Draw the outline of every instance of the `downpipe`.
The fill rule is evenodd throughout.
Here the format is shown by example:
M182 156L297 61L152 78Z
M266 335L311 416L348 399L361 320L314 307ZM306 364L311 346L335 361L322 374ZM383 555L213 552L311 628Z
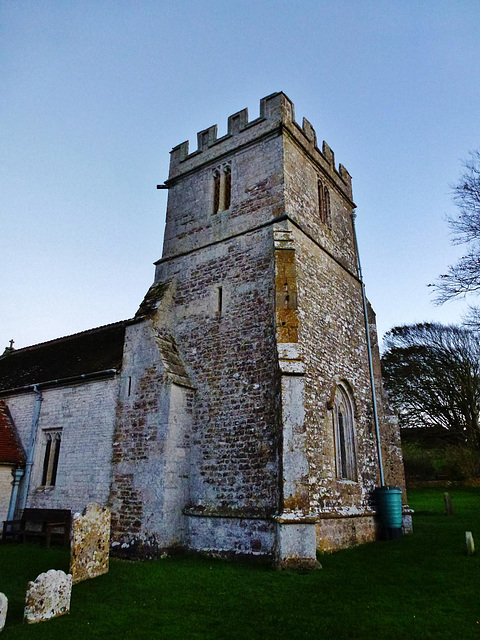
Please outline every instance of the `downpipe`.
M374 374L373 367L373 361L370 334L370 327L368 319L367 303L359 253L355 224L356 215L353 211L351 215L354 240L357 260L358 273L361 289L366 338L371 391L376 439L377 451L378 457L381 487L385 487L385 483L381 447L381 441L378 416Z
M21 495L19 505L19 509L23 511L26 505L30 482L32 468L34 460L35 446L37 434L38 424L40 416L41 405L43 398L42 394L37 385L34 385L33 391L36 395L31 431L27 455L27 460L25 470L25 474L23 479Z

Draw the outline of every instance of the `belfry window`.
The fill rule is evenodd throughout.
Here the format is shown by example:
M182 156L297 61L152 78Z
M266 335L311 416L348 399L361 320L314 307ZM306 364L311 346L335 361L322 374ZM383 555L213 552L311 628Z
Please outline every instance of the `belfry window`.
M230 208L231 200L231 168L228 164L224 168L224 209L227 210Z
M318 185L318 208L319 216L321 223L330 227L330 194L328 189L321 180L318 180L317 187Z
M217 167L213 172L213 213L219 213L217 212L228 210L231 204L232 180L231 165L226 164L221 167Z
M45 447L41 485L44 486L55 486L56 482L57 473L61 441L61 431L45 432Z
M221 178L219 170L215 170L213 174L213 212L216 213L219 211L220 205L220 192Z
M338 385L336 389L333 410L333 414L335 442L336 468L336 479L357 481L357 471L355 447L355 437L354 422L353 401L346 387L342 385Z

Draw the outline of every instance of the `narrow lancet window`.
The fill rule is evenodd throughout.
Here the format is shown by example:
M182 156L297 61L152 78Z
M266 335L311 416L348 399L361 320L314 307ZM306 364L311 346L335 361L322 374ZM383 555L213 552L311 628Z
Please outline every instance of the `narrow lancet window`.
M320 220L324 225L326 221L325 216L324 190L324 187L322 181L318 179L318 208Z
M217 169L213 175L213 213L217 213L220 208L220 190L221 184L220 186L221 178L220 173Z
M331 225L331 221L330 200L330 195L328 190L326 186L324 188L324 224L326 224L329 228Z
M348 391L343 385L339 385L336 390L334 404L334 421L336 460L336 475L338 479L356 481L357 479L357 471L355 445L353 402Z
M232 179L231 166L227 164L217 168L213 171L213 213L216 213L230 209L231 204L232 184Z
M223 205L224 210L228 210L230 208L231 200L231 167L227 165L224 169L224 207Z

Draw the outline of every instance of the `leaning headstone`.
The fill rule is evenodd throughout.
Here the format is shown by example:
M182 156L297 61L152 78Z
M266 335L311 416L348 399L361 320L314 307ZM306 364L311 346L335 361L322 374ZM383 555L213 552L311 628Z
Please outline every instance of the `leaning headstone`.
M444 495L445 512L447 516L449 516L453 515L453 505L450 494L447 492L445 492Z
M4 593L0 593L0 631L2 631L5 625L6 618L8 606L8 600Z
M43 621L69 613L70 609L70 605L72 584L72 576L59 570L50 570L45 573L40 574L34 582L29 582L26 597L26 603L24 613L24 622L31 624Z
M473 536L471 532L466 530L465 534L466 544L466 549L467 555L472 555L475 553L475 549Z
M93 578L108 572L109 566L109 550L111 519L110 510L92 502L87 506L83 514L76 513L73 517L72 528L72 537L70 571L74 583Z

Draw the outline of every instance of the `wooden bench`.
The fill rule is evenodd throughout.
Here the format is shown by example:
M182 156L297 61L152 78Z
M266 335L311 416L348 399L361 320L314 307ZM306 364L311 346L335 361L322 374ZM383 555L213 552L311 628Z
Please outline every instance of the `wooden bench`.
M69 545L71 522L71 511L60 509L39 509L25 508L21 519L15 520L5 521L3 527L3 533L2 542L13 541L25 542L28 539L40 539L45 540L46 547L50 547L51 541L54 540L58 541L65 545Z

